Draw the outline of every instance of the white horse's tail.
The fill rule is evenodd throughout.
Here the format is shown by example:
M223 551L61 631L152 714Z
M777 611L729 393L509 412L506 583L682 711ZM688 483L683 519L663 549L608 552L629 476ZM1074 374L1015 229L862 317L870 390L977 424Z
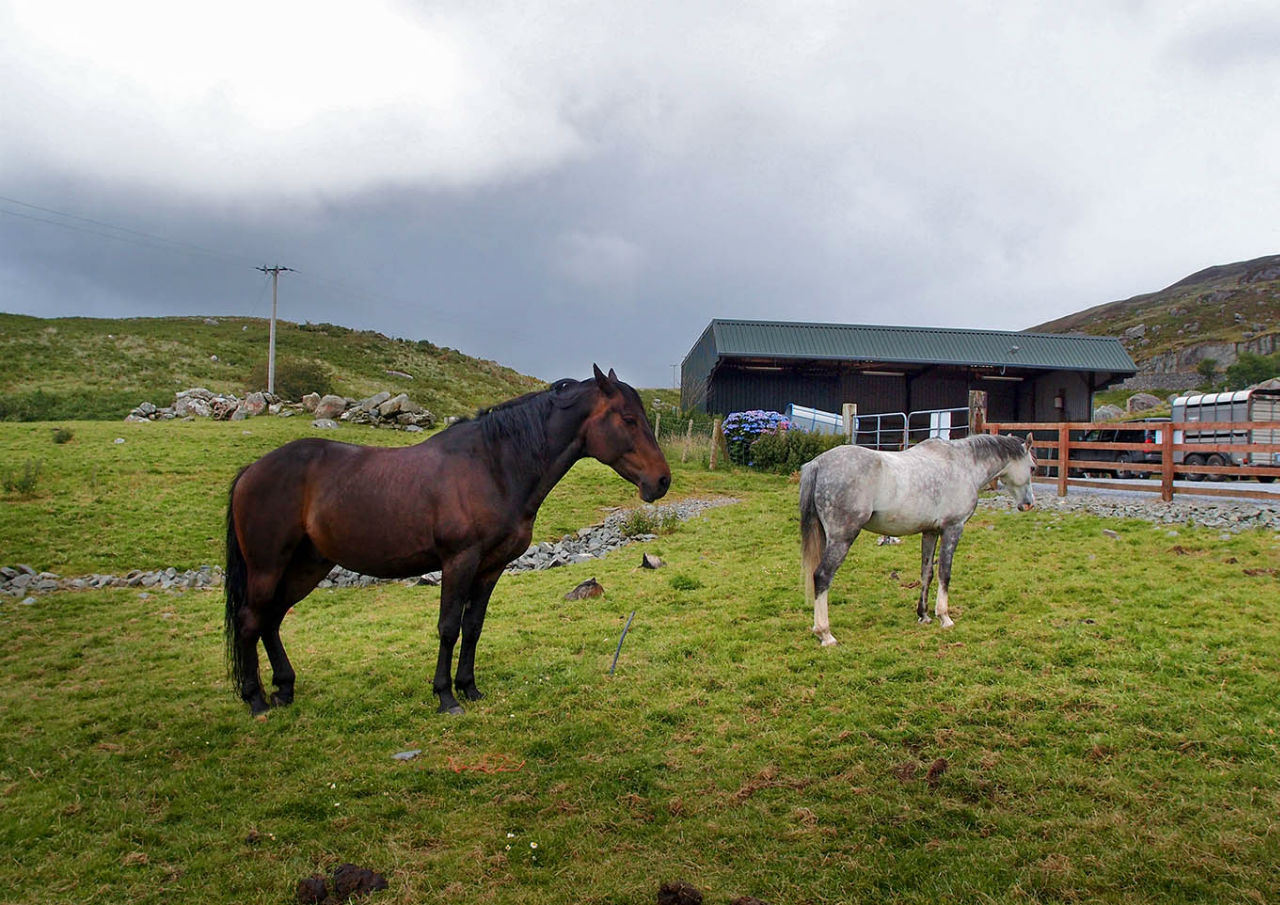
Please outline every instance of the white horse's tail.
M802 580L807 604L813 606L815 596L814 576L822 557L826 544L826 533L818 513L814 497L814 485L816 481L816 469L806 464L801 470L799 501L802 556Z

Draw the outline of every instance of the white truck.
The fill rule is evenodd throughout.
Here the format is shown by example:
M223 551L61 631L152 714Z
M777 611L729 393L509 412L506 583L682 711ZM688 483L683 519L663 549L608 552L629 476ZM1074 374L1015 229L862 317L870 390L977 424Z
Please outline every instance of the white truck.
M1239 391L1181 396L1172 401L1171 422L1276 422L1276 428L1233 429L1229 428L1197 430L1190 427L1175 431L1174 442L1189 444L1280 444L1280 388L1256 388ZM1174 463L1192 466L1280 466L1280 452L1263 453L1174 451ZM1259 480L1268 483L1274 481L1274 476L1260 476ZM1187 474L1190 480L1202 480L1205 475Z

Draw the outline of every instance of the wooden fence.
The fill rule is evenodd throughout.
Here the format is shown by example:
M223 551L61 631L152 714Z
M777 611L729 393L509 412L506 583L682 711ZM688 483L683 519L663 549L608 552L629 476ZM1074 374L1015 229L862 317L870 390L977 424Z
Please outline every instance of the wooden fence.
M1280 466L1188 464L1175 461L1175 454L1208 456L1212 454L1241 453L1273 454L1280 451L1279 443L1227 443L1174 442L1176 432L1180 437L1185 428L1199 433L1216 431L1235 432L1258 430L1275 431L1278 424L1271 422L1113 422L988 422L984 428L991 433L1033 433L1041 474L1056 475L1058 496L1066 495L1068 486L1121 488L1159 493L1164 501L1171 501L1176 490L1185 493L1279 500L1280 496L1260 489L1214 487L1199 483L1193 488L1175 488L1174 479L1198 476L1214 481L1235 478L1253 478L1273 480L1280 476ZM1086 432L1094 429L1159 431L1159 444L1128 442L1089 442L1071 437L1072 432ZM1136 453L1135 458L1159 452L1159 461L1109 462L1071 458L1072 449ZM1159 479L1159 484L1148 481L1102 482L1072 475L1087 472L1140 472Z

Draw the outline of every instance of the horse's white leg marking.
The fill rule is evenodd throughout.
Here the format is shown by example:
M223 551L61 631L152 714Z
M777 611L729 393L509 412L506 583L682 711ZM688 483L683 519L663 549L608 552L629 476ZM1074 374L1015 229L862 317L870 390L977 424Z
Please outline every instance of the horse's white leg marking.
M938 591L935 611L940 620L942 628L950 628L954 624L948 614L949 585L954 554L963 531L963 523L945 528L942 533L941 546L938 567Z
M838 642L830 632L828 608L828 592L825 590L815 597L813 632L820 638L822 647L834 645Z
M940 620L941 627L945 629L950 628L954 625L953 621L948 614L948 590L945 583L939 582L937 594L935 611Z

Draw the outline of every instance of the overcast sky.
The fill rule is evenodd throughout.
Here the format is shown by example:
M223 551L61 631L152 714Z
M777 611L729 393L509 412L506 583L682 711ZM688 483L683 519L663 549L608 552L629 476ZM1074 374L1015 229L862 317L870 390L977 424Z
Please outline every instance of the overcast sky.
M1158 289L1202 267L1280 252L1280 5L1246 2L740 2L489 2L234 0L202 4L155 0L0 0L0 310L49 316L269 315L268 279L253 267L277 263L297 270L280 278L280 316L428 339L545 379L587 375L594 360L638 386L663 386L712 317L1018 329L1104 302Z

